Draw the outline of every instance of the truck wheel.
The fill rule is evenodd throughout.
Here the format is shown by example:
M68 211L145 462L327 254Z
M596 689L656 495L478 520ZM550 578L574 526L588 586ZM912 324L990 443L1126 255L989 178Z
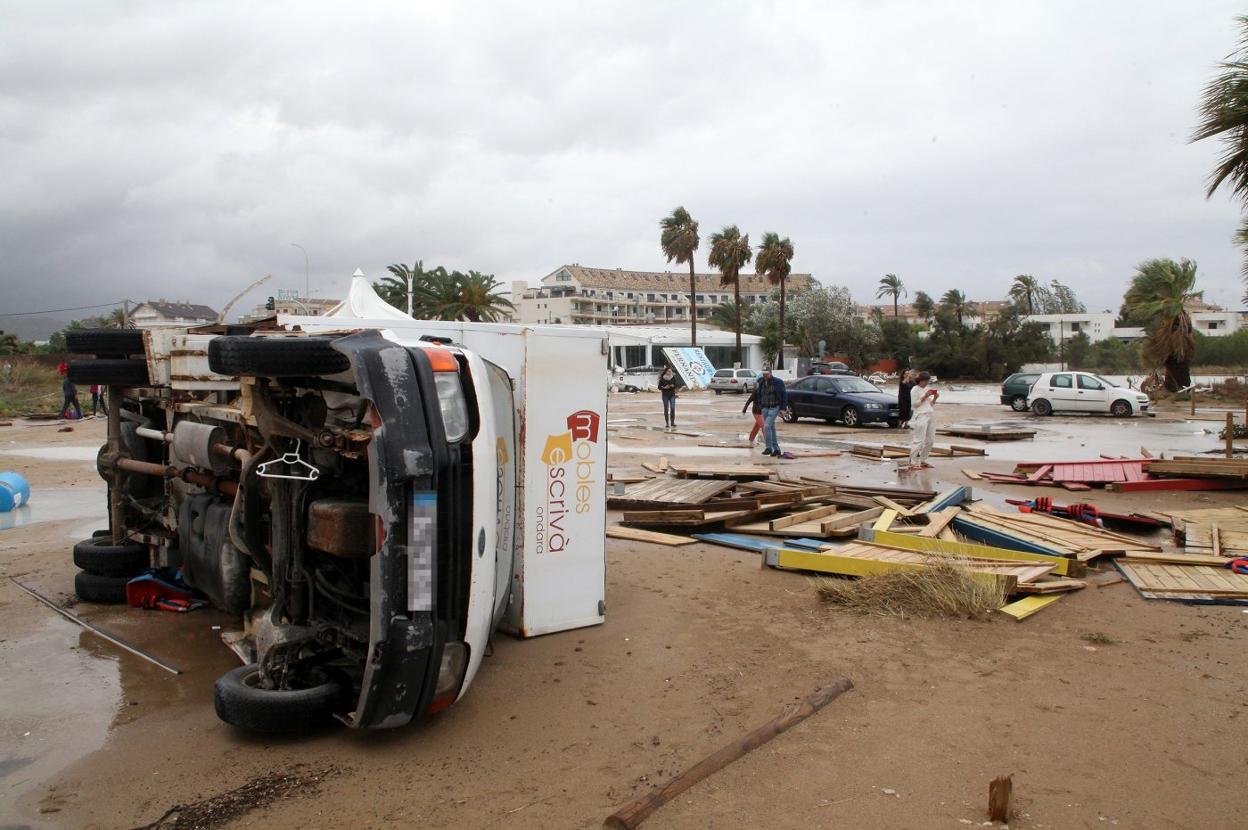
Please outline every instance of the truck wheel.
M94 574L87 571L79 571L75 576L75 593L82 601L100 604L122 604L126 603L125 587L130 577Z
M347 371L350 367L348 357L332 348L333 337L302 337L298 338L270 337L220 336L209 341L209 367L215 373L231 376L264 376L268 377L329 375Z
M1132 409L1131 405L1128 401L1120 399L1116 401L1111 405L1110 412L1112 416L1120 418L1130 417L1132 413Z
M89 385L93 384L127 386L142 386L147 384L149 380L146 361L138 359L96 359L70 361L68 368L68 380L79 385Z
M347 685L343 679L322 669L313 670L314 686L293 690L267 690L259 687L260 671L257 664L238 667L222 676L214 684L214 709L222 721L249 731L269 733L279 733L305 731L328 721L345 703Z
M1032 410L1036 415L1043 416L1047 416L1052 415L1053 411L1052 405L1045 399L1037 399L1032 405Z
M1010 404L1012 409L1017 412L1025 412L1028 408L1026 396L1021 395L1016 395L1011 400Z
M150 558L146 546L138 543L128 542L118 546L112 545L108 536L82 540L73 546L73 561L76 566L92 574L114 576L133 576L150 567Z
M88 354L100 356L123 356L144 354L145 350L142 331L128 329L85 329L66 332L66 350L72 354Z

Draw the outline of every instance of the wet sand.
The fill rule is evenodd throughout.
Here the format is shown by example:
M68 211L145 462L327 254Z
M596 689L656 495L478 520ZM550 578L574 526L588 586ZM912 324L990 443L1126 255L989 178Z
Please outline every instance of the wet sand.
M987 782L1013 772L1017 827L1242 827L1235 801L1243 759L1248 614L1236 608L1142 601L1127 584L1084 589L1020 624L1004 618L983 622L865 617L821 607L803 576L760 569L756 555L702 544L668 548L610 539L606 625L522 642L500 635L468 695L444 715L386 734L332 729L304 738L255 738L222 725L211 711L211 683L235 663L213 628L231 622L216 611L179 615L77 604L74 610L185 670L176 678L77 630L0 578L0 692L0 826L130 828L155 820L170 804L208 797L297 764L343 767L314 794L258 809L229 826L303 827L597 827L612 810L780 712L787 703L836 677L850 676L857 688L811 719L681 796L646 821L645 828L956 828L985 822ZM774 462L753 451L696 447L699 441L734 439L750 428L738 397L683 395L677 422L706 438L667 435L647 428L662 421L657 395L614 395L610 403L612 468L629 471L662 454L781 465L787 472L878 484L901 482L936 489L967 483L961 468L1010 470L1013 460L1215 448L1212 424L1171 419L1020 418L1005 407L942 405L941 422L1020 421L1039 431L1034 441L987 444L987 458L932 459L936 470L899 476L892 464L843 456ZM42 448L99 446L104 423L86 423L67 435L20 423L0 430L0 450L40 448L42 456L2 455L0 469L18 469L36 485L32 503L69 510L82 492L97 495L103 517L103 487L89 461L49 458ZM48 512L48 519L0 531L0 572L70 605L73 571L69 547L99 520ZM835 448L852 439L905 443L909 434L877 427L828 435L822 421L780 426L784 445ZM1105 506L1217 505L1243 501L1229 493L1111 494L1078 494ZM979 497L1076 493L972 483ZM1117 642L1092 646L1082 635L1099 633Z

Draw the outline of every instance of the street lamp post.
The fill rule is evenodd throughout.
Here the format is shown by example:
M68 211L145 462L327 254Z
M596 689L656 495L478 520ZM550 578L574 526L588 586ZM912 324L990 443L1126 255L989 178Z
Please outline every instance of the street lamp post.
M305 261L305 298L310 297L310 292L309 263L307 251L301 244L291 242L291 245L301 250L303 253Z

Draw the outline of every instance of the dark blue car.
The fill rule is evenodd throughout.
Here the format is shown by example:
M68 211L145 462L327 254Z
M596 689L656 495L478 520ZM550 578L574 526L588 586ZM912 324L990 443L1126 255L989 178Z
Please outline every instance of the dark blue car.
M883 392L869 382L856 377L822 376L811 375L801 379L788 387L789 407L783 414L784 420L791 423L803 417L824 419L829 422L840 421L850 427L876 422L885 422L891 427L896 427L900 421L897 395Z

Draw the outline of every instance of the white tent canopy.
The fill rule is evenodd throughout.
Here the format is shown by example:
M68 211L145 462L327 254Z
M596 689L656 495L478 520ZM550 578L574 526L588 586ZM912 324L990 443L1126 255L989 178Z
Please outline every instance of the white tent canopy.
M361 270L357 269L353 274L350 287L345 299L323 316L329 318L359 320L398 320L411 321L413 318L380 298Z

